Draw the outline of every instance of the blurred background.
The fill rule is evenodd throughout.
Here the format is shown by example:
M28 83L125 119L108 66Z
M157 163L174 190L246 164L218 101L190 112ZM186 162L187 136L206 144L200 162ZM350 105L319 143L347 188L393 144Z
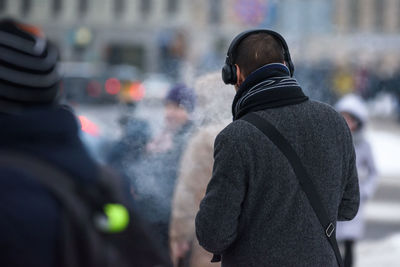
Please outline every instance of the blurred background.
M354 92L366 100L371 119L366 134L371 145L380 176L376 193L366 208L367 226L365 238L357 245L357 266L400 266L400 48L400 0L131 0L0 0L0 16L16 18L40 26L49 38L58 45L62 56L63 88L66 101L73 106L82 123L83 137L97 159L103 161L102 152L112 140L116 140L121 136L124 119L132 113L150 122L152 132L157 132L163 123L163 100L170 87L180 81L192 87L199 75L220 70L223 64L228 46L235 35L244 30L252 28L269 28L280 32L287 40L296 69L295 76L311 98L333 104L343 95Z

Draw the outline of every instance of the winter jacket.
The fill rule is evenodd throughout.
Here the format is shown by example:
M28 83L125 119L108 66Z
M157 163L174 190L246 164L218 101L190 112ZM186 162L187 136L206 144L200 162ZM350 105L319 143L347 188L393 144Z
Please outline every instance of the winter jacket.
M356 158L356 165L359 177L360 195L360 207L356 217L352 220L347 222L339 222L337 226L337 240L353 240L362 238L365 231L365 225L364 210L367 200L371 198L376 188L377 178L377 171L369 142L365 139L364 132L365 126L368 121L368 110L362 99L356 95L351 94L342 98L335 106L338 111L348 113L360 123L357 130L352 133L354 146L355 146Z
M176 185L172 206L172 210L170 230L170 238L171 248L173 242L186 242L190 245L189 252L190 257L189 262L191 267L199 267L214 266L210 261L212 254L203 249L198 243L195 233L195 228L194 221L200 202L204 196L206 188L212 174L213 158L213 142L218 133L227 125L225 124L214 125L204 127L201 127L189 142L186 150L182 158L180 172Z
M192 123L188 122L173 136L171 148L163 152L146 155L131 168L136 179L135 184L135 194L138 206L138 211L143 217L152 227L162 246L167 250L168 248L168 233L172 199L180 161L192 128Z
M337 266L336 258L321 226L286 158L264 134L248 122L238 119L227 126L216 138L214 146L214 164L212 177L196 218L196 232L200 245L210 252L222 255L222 266ZM350 131L341 115L328 105L309 100L298 104L268 109L255 112L277 127L293 146L314 183L331 220L350 220L356 215L359 204L359 192L354 150Z
M17 166L0 166L0 212L1 216L0 223L0 266L21 267L54 267L61 213L60 207L57 202L43 186L36 182L34 177L21 167ZM0 114L0 149L2 154L10 150L29 155L48 162L61 169L82 183L91 184L96 181L97 167L84 148L78 136L78 125L74 116L64 108L47 108L38 110L33 109L21 115Z
M170 228L170 245L171 251L177 244L188 243L189 247L186 257L190 267L197 267L216 266L209 261L213 255L200 246L195 235L195 227L194 223L196 214L201 200L205 196L206 187L212 175L213 157L213 144L216 136L231 120L231 114L229 110L229 104L226 100L234 97L234 91L232 87L225 85L221 79L220 71L200 76L195 83L195 90L198 102L195 112L197 127L196 131L190 139L181 160L179 173L173 198Z
M150 133L149 125L146 121L134 118L127 118L125 123L123 126L123 133L121 139L113 143L107 154L106 161L109 165L119 172L123 176L129 177L134 180L134 177L130 177L131 173L129 171L129 167L139 161L143 155L146 143L149 141Z
M345 240L349 239L353 240L362 238L364 236L365 228L365 221L364 210L366 202L372 197L376 187L378 177L370 145L363 136L353 136L356 154L356 164L359 178L360 194L360 205L359 210L356 216L353 220L344 222L338 222L337 229L337 240Z

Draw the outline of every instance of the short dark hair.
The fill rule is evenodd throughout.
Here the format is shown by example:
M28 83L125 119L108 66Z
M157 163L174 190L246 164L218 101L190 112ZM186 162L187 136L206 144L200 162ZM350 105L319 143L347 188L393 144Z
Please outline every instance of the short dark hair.
M267 64L274 63L284 63L284 53L282 45L279 40L267 33L256 33L248 36L240 42L235 52L234 63L238 65L243 73L244 77L246 77L251 73L257 69Z

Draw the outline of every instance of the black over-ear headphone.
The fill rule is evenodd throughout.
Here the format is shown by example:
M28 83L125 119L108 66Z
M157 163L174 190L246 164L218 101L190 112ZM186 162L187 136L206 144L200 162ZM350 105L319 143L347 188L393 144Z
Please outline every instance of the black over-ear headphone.
M251 30L243 32L234 38L229 47L224 67L222 69L222 78L225 84L230 84L235 85L237 82L236 67L233 62L234 58L234 54L241 41L251 34L266 33L272 36L278 40L281 44L283 48L284 58L290 73L291 78L294 72L294 65L291 59L288 47L286 42L284 38L278 33L274 31L265 29L254 29L256 30Z

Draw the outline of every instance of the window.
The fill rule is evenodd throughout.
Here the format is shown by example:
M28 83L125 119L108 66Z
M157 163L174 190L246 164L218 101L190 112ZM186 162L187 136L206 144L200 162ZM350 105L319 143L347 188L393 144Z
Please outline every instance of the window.
M310 0L303 3L301 14L300 24L302 28L303 28L305 32L314 33L324 34L329 32L332 30L333 20L332 16L333 14L333 6L332 2L328 1L314 0Z
M400 32L400 18L398 15L397 18L397 32ZM396 13L397 15L400 11L400 1L398 1L397 9L396 12L398 13Z
M62 0L53 0L52 11L53 11L53 15L55 16L59 15L62 9Z
M209 13L210 15L209 20L210 24L217 24L221 22L221 13L222 9L221 0L209 0Z
M384 30L384 15L385 3L386 1L379 0L375 0L374 2L375 18L375 29L376 31L380 31Z
M22 0L21 5L21 13L23 16L27 16L31 10L32 5L30 4L32 4L30 0Z
M171 15L176 13L178 6L178 1L176 0L168 0L167 7L167 13Z
M2 12L6 10L7 5L7 1L5 0L0 0L0 12Z
M88 8L88 0L79 0L78 10L78 14L81 16L85 16L87 14Z
M359 27L359 13L360 7L359 9L360 3L359 5L359 0L349 0L349 15L348 13L349 19L349 26L350 30L357 30Z
M146 65L146 47L140 44L123 45L119 44L111 44L108 48L107 62L112 65L121 64L127 64L138 67L140 70L144 70Z
M150 0L142 0L141 3L141 9L142 15L148 15L150 12L152 5L152 1Z
M125 1L123 0L114 0L114 13L117 18L121 16L122 15L125 8Z

